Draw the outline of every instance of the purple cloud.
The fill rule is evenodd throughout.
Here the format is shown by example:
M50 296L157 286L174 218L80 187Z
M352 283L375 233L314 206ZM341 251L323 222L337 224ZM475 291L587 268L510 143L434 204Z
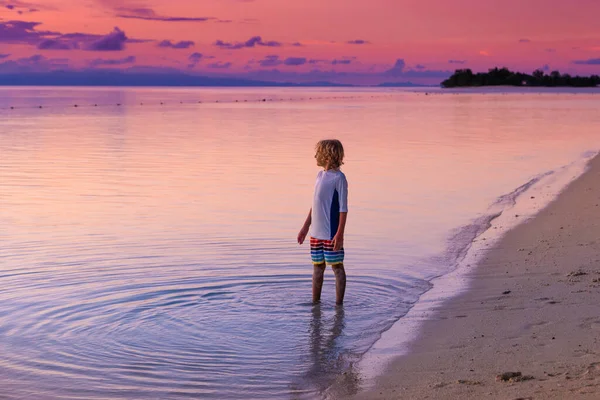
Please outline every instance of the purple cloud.
M415 67L415 69L422 70L426 69L426 67L424 65L418 64Z
M10 54L0 54L0 59L6 58L10 56Z
M531 40L524 38L522 39L521 40L520 38L519 43L530 43L531 41Z
M70 50L78 47L75 43L71 43L58 40L54 39L46 39L38 44L37 48L40 50Z
M329 62L327 60L319 59L310 59L308 62L310 64L314 64L325 63Z
M60 69L67 69L69 65L69 61L66 59L49 59L39 54L30 57L18 59L19 60L11 60L0 63L0 72L9 73L41 72L45 72Z
M114 16L118 18L137 19L148 21L175 22L204 22L217 19L213 17L184 17L163 15L159 14L151 8L147 7L123 7L123 1L117 0L98 0L106 7L111 8L114 13Z
M453 64L465 64L466 62L466 60L448 60L448 63Z
M337 64L343 65L347 65L351 64L353 60L351 59L335 59L330 63L333 65L339 65Z
M370 44L370 42L365 40L359 39L355 39L357 40L353 40L347 41L347 44L362 45L366 44Z
M303 57L287 57L283 63L283 64L289 66L297 66L304 65L307 61L307 59Z
M194 52L196 53L192 53L188 58L188 60L194 62L198 62L204 57L203 54L202 54L198 52Z
M547 64L544 65L540 68L541 70L546 72L550 70L550 66Z
M121 30L116 26L113 31L107 35L103 36L89 44L86 48L86 50L93 51L122 51L125 47L125 43L128 39L124 31Z
M277 47L283 46L280 42L274 41L263 41L260 36L254 36L244 42L237 42L233 43L225 42L221 40L217 40L213 45L218 47L222 49L236 50L246 48L252 48L256 46Z
M130 39L126 37L125 33L118 28L106 35L101 35L81 33L69 33L63 34L56 32L36 30L42 24L38 22L20 21L14 21L0 22L0 42L10 43L35 45L39 50L64 50L77 49L107 51L112 50L122 50L125 46L125 42L136 43L147 42L150 40L138 39Z
M110 66L124 65L125 64L135 63L137 57L133 56L129 56L121 59L97 59L93 60L89 63L91 67L95 67L107 65Z
M37 12L41 9L48 10L57 10L56 7L52 6L30 3L25 2L17 0L0 0L0 6L17 13L19 15ZM1 21L4 18L0 18Z
M593 59L581 60L577 60L573 61L573 64L584 65L600 65L600 58L591 58Z
M231 67L233 63L229 62L216 62L214 63L208 64L209 69L210 68L217 69L227 69Z
M384 75L391 76L401 76L403 73L406 66L404 59L397 59L393 67L390 69L384 72Z
M209 57L204 57L204 55L198 52L194 52L188 57L189 65L188 63L188 68L194 68L203 58L207 58Z
M299 47L303 47L304 45L302 43L298 42L294 42L293 44L292 42L292 46Z
M264 59L259 61L259 65L262 67L271 67L276 66L282 64L282 62L277 55L267 55Z
M389 76L394 77L403 76L405 71L404 70L406 67L406 63L403 58L398 58L396 62L393 67L384 72L383 73L384 76Z
M190 41L181 41L174 43L169 40L162 40L164 41L159 42L157 46L160 47L165 48L182 49L186 49L194 46L196 42Z
M43 31L37 31L36 28L42 23L38 22L17 21L13 20L14 21L0 22L0 42L9 43L36 44L40 41L58 34L57 32Z

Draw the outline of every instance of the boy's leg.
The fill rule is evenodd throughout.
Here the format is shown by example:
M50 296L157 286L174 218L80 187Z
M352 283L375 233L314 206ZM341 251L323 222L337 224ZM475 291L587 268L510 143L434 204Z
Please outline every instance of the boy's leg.
M333 270L335 275L336 283L336 304L340 305L343 304L346 286L346 276L343 263L332 265Z
M324 274L326 266L324 262L320 264L314 264L314 268L313 275L312 284L313 302L316 303L320 302L321 295L324 278Z

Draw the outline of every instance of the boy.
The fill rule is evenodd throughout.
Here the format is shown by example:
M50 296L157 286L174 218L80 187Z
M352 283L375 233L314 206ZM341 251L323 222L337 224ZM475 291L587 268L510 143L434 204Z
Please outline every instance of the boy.
M314 266L312 288L314 303L318 303L320 300L326 264L330 264L334 272L336 281L336 304L341 305L344 298L346 283L346 276L343 263L344 257L344 249L343 244L347 213L348 184L345 176L339 169L343 163L344 150L340 140L323 140L317 143L315 156L317 165L325 169L317 174L313 201L313 205L303 226L298 235L298 244L303 243L310 229L311 258Z

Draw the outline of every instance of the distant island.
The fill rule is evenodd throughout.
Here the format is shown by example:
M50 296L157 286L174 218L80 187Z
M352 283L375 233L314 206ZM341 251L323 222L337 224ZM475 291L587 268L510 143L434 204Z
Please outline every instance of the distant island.
M594 75L588 77L572 76L568 74L562 74L558 71L553 71L547 75L541 70L534 71L531 75L523 73L510 71L508 68L495 68L491 69L486 73L474 73L469 69L457 69L454 74L442 82L441 86L445 88L466 87L497 86L521 86L544 87L597 87L600 83L600 76Z

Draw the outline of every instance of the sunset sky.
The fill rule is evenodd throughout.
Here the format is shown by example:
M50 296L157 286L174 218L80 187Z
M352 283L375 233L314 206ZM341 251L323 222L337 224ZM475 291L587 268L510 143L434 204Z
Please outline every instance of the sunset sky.
M363 84L395 82L437 83L458 68L470 68L479 72L495 66L504 66L526 72L539 68L586 75L600 73L600 1L592 0L209 0L0 0L0 74L43 72L54 70L85 71L103 69L191 74L293 82L322 81Z

